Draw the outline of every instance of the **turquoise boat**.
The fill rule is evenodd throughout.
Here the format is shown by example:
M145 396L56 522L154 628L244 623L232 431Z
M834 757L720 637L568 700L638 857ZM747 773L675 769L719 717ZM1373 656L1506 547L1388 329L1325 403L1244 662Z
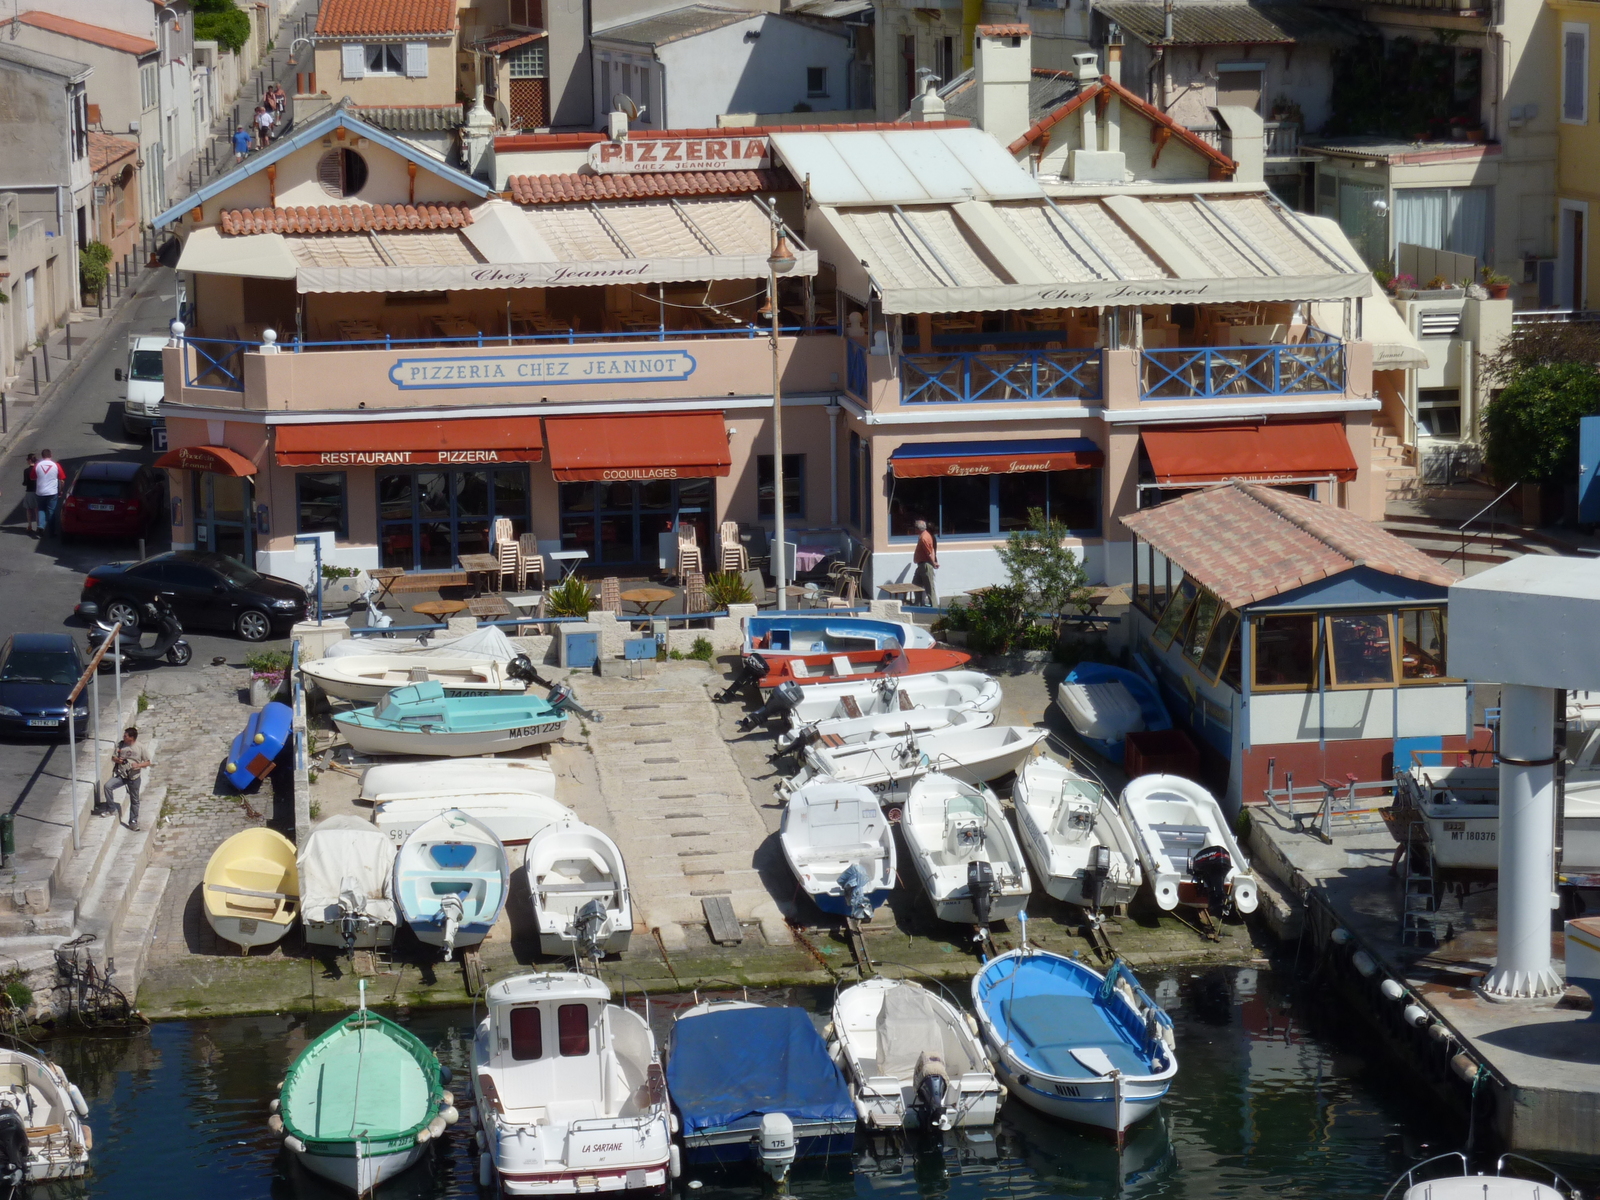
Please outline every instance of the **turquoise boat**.
M376 755L475 756L501 753L558 739L565 728L568 714L545 700L529 695L447 695L442 683L432 680L394 689L377 705L334 714L334 720L354 751Z

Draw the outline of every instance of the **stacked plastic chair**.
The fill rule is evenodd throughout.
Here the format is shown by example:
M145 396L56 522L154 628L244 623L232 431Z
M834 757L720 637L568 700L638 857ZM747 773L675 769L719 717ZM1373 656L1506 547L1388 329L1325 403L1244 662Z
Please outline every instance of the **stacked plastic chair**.
M495 520L493 527L493 542L499 565L499 588L503 588L507 574L511 577L513 588L520 590L525 586L525 571L521 546L513 531L512 520L502 517Z
M697 543L694 527L686 522L680 522L678 528L677 555L677 572L680 578L686 578L691 573L704 573L704 566L701 549Z
M719 571L741 573L750 569L748 551L741 541L737 521L724 521L719 526Z

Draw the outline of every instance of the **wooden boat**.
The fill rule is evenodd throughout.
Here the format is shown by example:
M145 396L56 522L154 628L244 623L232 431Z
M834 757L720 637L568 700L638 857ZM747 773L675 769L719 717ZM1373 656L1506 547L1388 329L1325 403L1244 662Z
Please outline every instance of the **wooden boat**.
M543 954L565 956L576 954L595 957L627 950L631 937L633 918L625 862L615 843L603 832L577 820L549 824L528 842L524 866Z
M433 1052L409 1030L367 1009L362 979L360 1007L307 1045L289 1069L268 1125L296 1160L313 1173L363 1196L420 1160L430 1143L458 1118L452 1096L442 1087L440 1065Z
M997 798L988 788L938 773L929 773L913 784L900 822L908 853L941 921L978 925L981 936L990 922L1014 916L1022 910L1032 889L1025 859Z
M454 758L403 762L382 762L368 767L363 775L360 799L373 802L448 793L492 792L503 793L519 792L550 797L555 795L554 769L549 758Z
M986 728L994 722L994 713L973 709L940 707L936 708L913 708L909 710L851 718L825 720L801 726L796 730L778 735L777 742L780 748L817 744L829 749L851 747L908 733L925 734L952 728L967 729Z
M204 911L208 922L217 935L245 949L277 942L287 931L297 914L299 885L295 846L274 829L258 827L239 831L216 848L206 866L203 882Z
M896 850L891 828L874 793L859 785L819 778L789 796L782 818L779 839L785 857L801 887L822 912L867 920L892 891L896 876Z
M317 684L327 695L341 699L370 703L380 700L390 691L414 683L436 681L442 684L447 696L522 695L534 681L531 663L523 656L506 663L472 657L436 657L411 654L370 654L316 659L302 665L300 673Z
M395 856L391 894L402 918L422 943L443 947L448 961L457 947L472 947L482 942L502 914L508 892L509 869L505 847L487 826L459 809L452 808L424 822L409 834Z
M486 993L487 1011L472 1043L472 1066L481 1131L478 1182L497 1196L556 1195L650 1189L662 1194L679 1172L679 1156L671 1141L667 1088L648 1016L613 1004L608 986L591 975L552 972L516 976L494 982Z
M297 863L301 892L301 920L306 943L347 950L386 947L393 942L397 915L389 893L396 844L379 829L356 816L338 815L324 819L308 836Z
M832 1009L830 1045L851 1083L858 1117L870 1130L901 1127L929 1132L994 1124L1001 1099L1001 1088L967 1015L933 991L911 981L876 976L839 991Z
M1056 703L1077 733L1111 761L1123 762L1126 736L1130 732L1171 729L1171 720L1153 685L1137 674L1111 665L1096 663L1079 663L1057 686Z
M847 681L892 677L896 678L956 670L970 661L971 656L961 651L933 648L855 651L837 654L793 655L771 661L767 674L757 681L757 687L768 691L786 680L792 680L803 687Z
M0 1180L11 1185L10 1195L20 1194L24 1184L80 1177L86 1173L93 1132L87 1123L88 1107L78 1087L70 1082L62 1068L41 1055L7 1047L0 1049L0 1138L26 1148L24 1162L10 1164L13 1178ZM20 1165L22 1178L15 1178Z
M224 774L232 785L241 791L245 790L272 770L292 734L293 712L289 705L271 701L260 710L251 714L243 731L233 739L224 767Z
M795 655L830 655L857 651L905 648L932 648L937 644L930 630L912 623L843 616L787 614L758 615L741 619L741 654L756 651L769 660Z
M1091 910L1131 902L1144 880L1136 846L1115 805L1100 784L1050 756L1040 755L1028 761L1019 772L1011 793L1021 842L1038 881L1050 896Z
M1216 800L1200 785L1177 775L1153 774L1132 780L1121 794L1118 805L1134 840L1145 879L1161 909L1169 911L1181 904L1206 907L1219 914L1230 908L1240 914L1252 913L1258 905L1257 884Z
M576 819L572 811L549 797L517 792L445 792L419 796L382 799L374 806L372 822L398 848L412 832L447 809L459 809L488 828L505 847L524 845L549 824Z
M864 785L881 795L902 795L916 780L932 771L942 771L966 780L986 782L999 779L1017 770L1033 755L1049 733L1046 729L1011 726L993 726L975 729L948 728L923 735L913 734L834 749L811 745L804 752L805 765L795 777L778 785L779 794L787 795L810 780L824 776Z
M559 739L569 718L544 700L533 696L447 696L442 684L431 681L394 689L376 706L333 714L335 724L356 752L380 755L471 756L506 752Z
M957 670L902 676L888 676L880 680L808 685L803 689L801 701L788 715L792 732L803 724L830 719L846 719L935 707L970 709L993 713L998 709L1001 699L1001 685L992 677L976 670Z
M1484 1172L1472 1173L1468 1155L1458 1151L1434 1156L1411 1167L1390 1186L1382 1200L1477 1200L1581 1200L1583 1193L1553 1169L1538 1161L1516 1153L1503 1153L1495 1162L1492 1175Z
M971 996L982 1036L1003 1083L1017 1099L1048 1115L1112 1131L1120 1139L1127 1128L1156 1109L1178 1070L1171 1019L1145 992L1120 958L1104 976L1078 960L1031 948L1024 946L989 960L973 979Z

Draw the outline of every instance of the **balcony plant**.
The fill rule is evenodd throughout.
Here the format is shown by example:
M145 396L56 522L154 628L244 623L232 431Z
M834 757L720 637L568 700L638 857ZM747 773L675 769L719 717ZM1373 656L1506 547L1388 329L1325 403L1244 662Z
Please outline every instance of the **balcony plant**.
M587 581L573 574L550 590L546 597L546 613L553 617L575 617L581 619L587 618L595 603Z
M705 584L707 602L713 611L724 611L734 604L747 604L753 602L753 592L749 585L735 572L721 572L708 575Z
M1487 265L1480 270L1480 278L1483 285L1488 292L1490 299L1500 300L1509 299L1510 277L1495 271Z

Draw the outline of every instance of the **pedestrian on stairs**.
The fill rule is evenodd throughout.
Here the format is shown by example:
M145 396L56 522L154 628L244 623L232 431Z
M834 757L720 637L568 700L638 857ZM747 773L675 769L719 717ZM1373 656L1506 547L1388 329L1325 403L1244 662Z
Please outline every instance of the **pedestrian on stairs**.
M113 778L106 787L107 804L110 808L110 793L120 786L128 791L129 803L127 827L136 833L140 828L138 818L142 769L150 767L151 763L142 757L142 751L136 746L140 730L131 726L125 729L124 737L113 751L112 762Z

